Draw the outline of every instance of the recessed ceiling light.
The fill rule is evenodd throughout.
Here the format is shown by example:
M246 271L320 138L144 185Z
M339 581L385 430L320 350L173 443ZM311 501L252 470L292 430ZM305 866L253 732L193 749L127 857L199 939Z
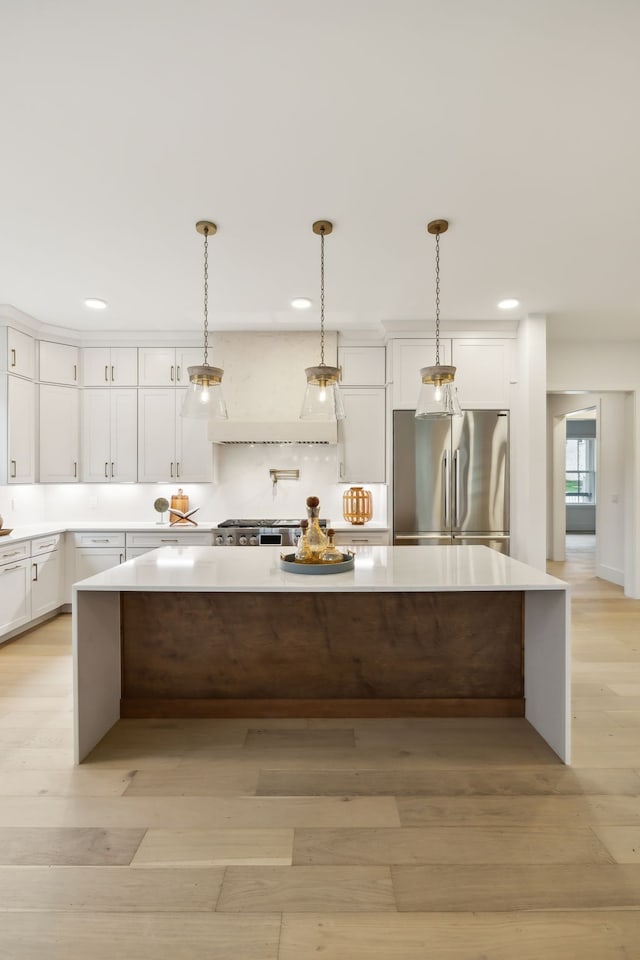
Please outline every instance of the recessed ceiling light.
M506 310L513 309L520 305L520 300L513 298L507 298L498 302L497 306L502 309Z
M99 310L107 308L107 303L105 300L97 298L86 298L84 301L85 306L90 308Z
M311 307L312 303L311 299L304 297L296 297L291 300L291 306L296 309L307 309Z

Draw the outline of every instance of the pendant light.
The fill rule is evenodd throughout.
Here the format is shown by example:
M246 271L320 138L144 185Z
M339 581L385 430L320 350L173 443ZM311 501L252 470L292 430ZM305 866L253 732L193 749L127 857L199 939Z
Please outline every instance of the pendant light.
M321 220L313 223L312 229L321 239L321 261L320 278L321 282L320 303L320 364L305 369L307 385L300 415L301 420L332 421L344 419L345 415L339 387L340 368L325 364L324 345L324 238L333 231L332 222Z
M223 369L209 365L208 360L208 238L217 232L217 225L210 221L197 221L196 226L197 232L204 236L204 359L202 365L188 367L189 384L180 415L187 418L210 419L228 419L227 411L222 391Z
M448 220L438 219L428 223L427 229L430 234L435 235L436 245L436 348L435 365L422 368L420 372L422 382L415 417L422 419L462 415L454 381L456 366L440 365L440 253L439 249L440 235L448 230Z

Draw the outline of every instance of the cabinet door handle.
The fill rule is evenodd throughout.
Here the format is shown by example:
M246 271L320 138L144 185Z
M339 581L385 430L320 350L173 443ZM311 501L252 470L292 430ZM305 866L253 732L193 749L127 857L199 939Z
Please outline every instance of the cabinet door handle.
M109 479L108 478L108 462L105 462L105 467L104 472L105 478Z
M112 364L111 369L111 381L114 382L115 380L114 366Z
M170 467L170 476L172 479L174 475L173 470L174 466L173 462L171 462Z
M339 475L340 479L344 479L344 463L341 461L339 465Z
M11 348L12 359L11 363L11 367L16 367L17 363L16 358L16 350L15 348Z
M73 372L74 370L73 376L73 380L76 381L77 381L77 364L74 364L73 367Z
M78 462L74 461L74 478L77 478L77 463Z
M105 365L104 372L104 376L105 382L108 382L108 365Z
M111 462L111 478L114 478L114 462Z
M122 564L124 561L124 554L122 553L120 553L119 558L120 556L119 562Z
M176 467L176 475L178 479L180 476L180 462L177 462Z
M37 582L38 580L38 567L37 563L33 563L34 576L32 576L32 582Z
M17 464L16 460L11 460L11 476L12 478L16 478L17 474Z
M180 382L181 380L181 367L178 365L176 369L177 369L177 381Z
M171 383L172 382L174 382L174 365L171 365L170 376Z

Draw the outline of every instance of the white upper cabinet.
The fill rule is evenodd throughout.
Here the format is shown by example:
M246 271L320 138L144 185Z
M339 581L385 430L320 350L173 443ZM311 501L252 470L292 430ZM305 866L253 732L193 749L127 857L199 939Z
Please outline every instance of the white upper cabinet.
M40 384L40 482L78 482L79 476L79 391L73 388L49 384Z
M0 451L0 482L17 483L33 483L35 479L36 448L35 443L35 413L36 386L32 381L16 376L5 376L2 386L6 393L6 448Z
M189 366L202 364L204 355L203 348L150 347L138 349L138 377L140 386L183 386L189 384L189 378L187 370Z
M115 386L136 386L138 381L138 352L136 347L87 347L82 350L82 382L84 386L94 387Z
M394 339L391 344L392 402L393 409L416 409L421 384L420 371L422 367L434 365L436 361L436 339L426 339ZM447 365L451 363L451 341L440 339L440 364Z
M133 389L106 389L87 389L82 391L81 468L81 479L85 482L134 482L137 478L137 391Z
M386 350L384 346L345 346L338 349L338 364L341 369L341 383L347 386L384 386L386 381Z
M452 361L456 368L455 380L460 403L463 408L477 409L510 408L510 383L514 350L514 340L494 338L462 338L453 340Z
M39 341L39 378L41 382L78 386L79 381L79 350L74 346L47 341Z
M385 466L386 450L385 442L386 392L384 387L346 387L341 390L345 412L345 419L339 422L338 426L340 446L339 451L339 481L353 483L384 483L386 478Z
M34 338L18 330L8 327L6 331L6 370L10 373L31 379L35 379L35 342Z
M186 391L162 388L138 390L138 429L139 433L138 450L138 482L169 482L177 480L184 482L210 482L213 474L213 459L212 446L207 436L208 420L183 419L180 414L183 399Z

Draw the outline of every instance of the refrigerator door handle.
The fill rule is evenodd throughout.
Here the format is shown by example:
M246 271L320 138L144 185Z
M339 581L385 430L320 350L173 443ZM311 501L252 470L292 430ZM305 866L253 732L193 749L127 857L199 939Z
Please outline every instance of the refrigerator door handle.
M453 461L454 483L453 489L454 493L454 513L453 524L455 528L459 527L460 482L459 459L459 450L456 450L453 455Z
M444 528L447 529L450 527L450 475L449 454L448 450L445 450L442 463L443 467L444 508Z

